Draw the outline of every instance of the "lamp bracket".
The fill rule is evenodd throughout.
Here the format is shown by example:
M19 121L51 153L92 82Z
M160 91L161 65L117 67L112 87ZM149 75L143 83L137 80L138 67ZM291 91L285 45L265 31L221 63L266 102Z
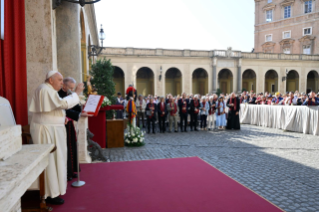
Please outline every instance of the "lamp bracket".
M87 4L93 4L98 2L102 0L87 1L85 0L52 0L52 5L54 10L55 9L59 6L61 5L62 1L73 3L76 3L82 6L83 7Z

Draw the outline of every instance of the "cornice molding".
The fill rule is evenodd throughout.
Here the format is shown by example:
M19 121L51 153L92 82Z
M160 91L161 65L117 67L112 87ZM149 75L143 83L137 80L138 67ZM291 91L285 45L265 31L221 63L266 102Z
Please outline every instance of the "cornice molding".
M308 1L310 0L299 0L302 2ZM312 0L314 1L316 0Z
M295 0L285 0L281 2L280 5L282 7L289 6L294 4Z
M292 44L296 41L294 39L288 38L286 39L284 39L279 42L280 45L283 45L288 43L291 44Z
M271 47L275 46L276 43L272 41L268 41L270 42L266 42L262 44L262 47Z
M314 36L306 35L297 40L300 42L303 42L307 40L313 40L317 37Z
M266 11L270 10L275 9L276 5L274 3L270 3L266 5L262 8L264 10L262 11Z

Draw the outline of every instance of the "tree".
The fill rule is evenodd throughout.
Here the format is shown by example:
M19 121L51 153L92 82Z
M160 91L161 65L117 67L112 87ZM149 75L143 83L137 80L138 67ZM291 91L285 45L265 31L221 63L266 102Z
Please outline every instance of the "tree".
M96 61L96 63L91 66L90 76L91 75L92 76L91 83L97 90L97 94L105 96L111 101L112 105L116 103L116 100L114 96L115 92L115 84L113 80L113 76L114 70L110 59L108 60L107 61L105 57L102 59L100 59ZM113 115L112 111L107 111L107 118L112 118Z
M218 88L216 92L217 96L221 96L220 95L222 92L220 88Z

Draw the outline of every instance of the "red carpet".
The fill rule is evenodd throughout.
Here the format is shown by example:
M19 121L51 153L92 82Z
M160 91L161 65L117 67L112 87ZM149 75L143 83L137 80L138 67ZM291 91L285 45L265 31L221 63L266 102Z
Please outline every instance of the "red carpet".
M81 165L81 178L87 184L80 188L74 188L69 185L67 192L63 197L65 200L65 204L60 206L53 206L55 212L89 211L96 212L195 212L221 212L225 211L234 212L240 211L245 212L277 212L281 210L253 192L243 186L222 173L199 158L195 157L191 158L186 158L123 162L88 164Z

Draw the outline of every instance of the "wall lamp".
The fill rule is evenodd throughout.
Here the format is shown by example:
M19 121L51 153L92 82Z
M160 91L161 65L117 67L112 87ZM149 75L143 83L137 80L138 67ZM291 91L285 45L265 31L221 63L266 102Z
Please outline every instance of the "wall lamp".
M162 66L160 66L160 70L159 81L161 81L162 75Z
M62 1L66 2L75 3L76 3L82 6L83 7L87 4L93 4L98 2L101 0L96 0L92 1L88 0L53 0L52 2L53 6L53 9L55 9L59 6L61 5Z
M101 23L101 27L100 31L99 36L101 43L101 47L95 45L91 45L88 47L92 50L88 53L89 57L95 56L98 56L105 47L103 47L103 41L105 40L106 36L104 32L104 30L102 26L102 25Z
M287 68L286 71L286 76L282 77L282 82L286 80L287 80L287 76L289 72Z

